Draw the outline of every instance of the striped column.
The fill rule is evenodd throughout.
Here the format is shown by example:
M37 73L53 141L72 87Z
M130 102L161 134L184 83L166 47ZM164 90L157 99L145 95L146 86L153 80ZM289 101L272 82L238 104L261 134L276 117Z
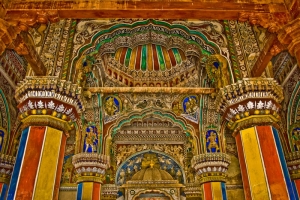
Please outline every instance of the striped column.
M238 152L244 188L245 199L256 199L260 200L275 199L298 199L298 197L294 190L292 182L289 175L282 148L280 142L278 131L271 126L257 126L241 130L236 136L236 141Z
M101 200L101 184L105 174L105 170L110 167L110 160L109 156L104 155L96 153L80 153L73 156L72 161L78 174L77 184L77 196L76 200Z
M15 199L19 200L20 199L24 200L28 199L32 200L51 199L58 199L58 195L63 162L63 157L65 149L66 139L66 135L60 130L46 126L30 126L23 130L20 141L20 144L16 158L16 161L8 191L7 198L11 200Z
M203 199L206 200L227 200L226 188L226 184L223 182L207 182L202 185L203 193Z
M93 182L82 182L78 184L77 189L77 199L75 200L100 200L101 198L101 183Z

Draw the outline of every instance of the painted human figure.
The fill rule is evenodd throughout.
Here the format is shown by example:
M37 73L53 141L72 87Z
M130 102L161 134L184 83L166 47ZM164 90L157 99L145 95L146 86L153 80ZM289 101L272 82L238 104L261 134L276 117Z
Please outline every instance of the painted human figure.
M207 142L209 143L207 149L210 151L208 152L212 152L211 150L212 148L216 148L216 152L219 151L219 146L217 142L217 134L213 131L211 131L209 137L208 135Z
M92 127L89 127L89 131L86 132L85 147L85 152L88 152L88 148L90 147L92 148L92 152L94 152L96 149L95 143L98 139L96 133L95 134Z
M191 114L189 113L194 113L196 110L198 108L196 99L192 97L188 97L188 101L185 103L186 109L186 113Z

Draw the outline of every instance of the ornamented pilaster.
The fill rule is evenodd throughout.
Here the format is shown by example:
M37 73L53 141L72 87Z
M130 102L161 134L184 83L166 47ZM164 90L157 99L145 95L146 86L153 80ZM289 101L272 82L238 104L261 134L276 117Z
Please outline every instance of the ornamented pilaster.
M194 156L191 162L192 166L195 170L200 179L200 183L202 184L204 196L204 199L213 199L212 196L216 199L227 199L225 181L226 183L226 173L228 169L228 167L230 163L230 157L224 153L209 153L205 154L201 154L197 156Z
M101 185L105 175L105 170L110 167L110 160L109 156L104 155L95 153L80 153L73 156L72 162L75 167L78 177L77 181L78 185L77 192L77 200L86 199L101 200Z
M298 195L299 197L300 191L300 152L298 151L295 152L293 152L287 155L286 154L287 165L289 172L290 175L294 185L297 191L294 192L299 194Z
M13 169L15 161L15 157L3 154L0 154L0 199L5 199L10 179Z
M76 85L66 81L62 81L57 77L26 77L17 87L15 96L19 104L20 118L23 123L23 131L21 137L15 165L11 180L10 186L8 192L8 199L58 199L58 195L65 147L68 131L72 129L74 121L76 120L83 109L81 97L81 88Z
M223 120L228 121L228 127L232 132L235 137L237 146L242 176L244 191L245 195L245 199L271 199L275 198L284 199L294 199L296 198L288 171L280 141L279 134L277 129L280 118L278 113L280 108L280 104L283 99L283 92L281 87L273 79L265 78L248 78L223 88L219 92L216 99L216 104L219 110L223 115Z

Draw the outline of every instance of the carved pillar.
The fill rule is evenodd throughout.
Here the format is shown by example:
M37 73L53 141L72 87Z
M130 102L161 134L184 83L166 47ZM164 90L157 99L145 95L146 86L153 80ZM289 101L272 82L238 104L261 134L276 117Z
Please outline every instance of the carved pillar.
M12 156L7 155L3 154L0 154L0 200L2 200L6 199L6 195L10 179L15 161L15 158Z
M300 152L298 151L294 152L293 152L287 155L286 156L287 164L288 168L291 178L293 181L293 185L296 195L300 196Z
M110 167L110 160L109 156L104 155L95 153L80 153L73 156L72 161L78 174L77 184L77 200L101 200L101 187L102 181L105 175L105 170Z
M278 39L282 44L286 44L289 52L291 55L296 57L299 67L300 65L300 18L296 18L288 23L284 26L282 28L278 33Z
M19 84L16 90L16 98L19 104L20 117L24 128L21 136L20 143L12 176L7 199L58 199L58 195L64 154L67 136L67 132L73 127L73 121L77 119L78 115L82 110L81 99L81 88L70 82L60 80L56 77L26 77L26 79Z
M220 112L223 113L223 120L228 121L228 126L232 131L236 141L241 169L245 196L246 199L296 199L285 160L277 128L277 123L280 119L278 113L283 96L282 88L272 78L247 78L225 87L220 90L216 99L216 104Z
M204 154L201 154L193 157L192 162L192 166L195 170L200 179L200 183L202 184L203 196L205 200L226 200L227 198L225 180L226 182L226 173L228 169L230 162L230 157L223 153L208 153Z

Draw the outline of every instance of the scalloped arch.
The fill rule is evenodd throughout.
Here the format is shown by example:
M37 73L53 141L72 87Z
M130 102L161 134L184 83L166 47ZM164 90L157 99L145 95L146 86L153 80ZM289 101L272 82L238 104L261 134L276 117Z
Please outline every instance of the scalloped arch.
M201 50L202 54L221 54L221 50L219 46L215 43L211 41L202 33L198 31L192 30L185 26L180 24L171 24L167 22L151 19L147 19L149 20L140 21L130 24L120 24L114 25L107 29L100 31L93 36L90 43L84 45L78 50L71 63L71 67L69 71L69 79L71 78L70 75L74 69L77 62L82 56L84 54L88 54L92 52L98 51L101 46L111 42L117 38L121 36L131 35L136 33L140 33L151 30L156 32L160 34L163 34L181 38L185 40L187 43L192 44L196 46Z
M113 138L121 127L132 122L132 120L141 119L143 119L148 116L153 115L159 118L164 119L168 119L182 128L185 132L187 136L194 135L191 133L194 133L194 129L191 125L187 124L185 120L182 118L181 117L179 118L174 115L170 113L165 112L165 113L160 110L156 110L156 109L151 108L145 110L141 113L137 111L131 113L130 116L125 116L121 118L115 123L117 125L110 127L109 132L111 133L111 137Z

